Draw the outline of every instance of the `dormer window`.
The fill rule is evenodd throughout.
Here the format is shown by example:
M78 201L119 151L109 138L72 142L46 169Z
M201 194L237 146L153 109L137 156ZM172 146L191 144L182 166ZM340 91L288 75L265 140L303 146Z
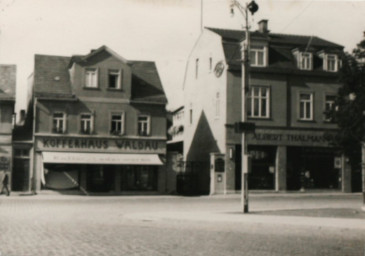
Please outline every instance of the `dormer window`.
M294 56L296 60L297 68L301 70L313 70L313 54L310 52L305 51L301 51L298 49L294 49L293 52Z
M88 88L97 88L98 86L97 79L97 69L93 68L89 68L85 70L85 87Z
M257 45L252 45L250 48L250 65L254 67L263 67L267 66L267 47L262 45L261 46Z
M338 58L336 54L326 54L324 55L323 64L323 69L326 71L333 72L337 72L338 70L339 62Z
M304 53L300 53L300 56L298 66L301 70L312 70L312 55L311 53L303 52Z

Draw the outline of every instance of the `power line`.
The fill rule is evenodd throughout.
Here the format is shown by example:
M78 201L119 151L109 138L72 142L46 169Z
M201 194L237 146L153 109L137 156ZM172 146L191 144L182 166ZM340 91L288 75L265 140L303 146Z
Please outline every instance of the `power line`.
M301 16L308 7L312 4L314 0L313 0L309 2L308 5L303 8L300 13L293 18L281 31L282 32L293 23L294 20Z

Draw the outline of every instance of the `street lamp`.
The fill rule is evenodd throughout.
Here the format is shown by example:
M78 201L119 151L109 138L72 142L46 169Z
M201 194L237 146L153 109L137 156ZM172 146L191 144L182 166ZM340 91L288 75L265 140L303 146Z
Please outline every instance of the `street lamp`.
M250 37L248 19L248 12L249 10L252 16L258 9L258 5L253 1L247 3L245 7L240 4L237 0L232 0L231 5L231 14L234 15L234 8L236 7L245 18L245 37L246 43L242 42L241 48L242 60L242 75L241 80L242 86L241 90L242 90L242 104L241 108L242 112L242 126L246 126L247 122L246 99L246 95L248 91L249 73L249 69ZM249 157L247 148L247 144L246 135L247 129L242 129L242 137L241 141L242 153L242 160L241 164L242 168L241 173L241 201L242 209L243 213L248 213L248 187Z

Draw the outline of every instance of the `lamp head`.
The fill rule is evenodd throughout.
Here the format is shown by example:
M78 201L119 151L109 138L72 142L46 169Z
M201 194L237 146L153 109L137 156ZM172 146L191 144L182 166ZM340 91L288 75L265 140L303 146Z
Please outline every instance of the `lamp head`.
M255 15L253 14L258 11L259 7L254 0L250 2L247 6L248 9L251 13L251 15Z

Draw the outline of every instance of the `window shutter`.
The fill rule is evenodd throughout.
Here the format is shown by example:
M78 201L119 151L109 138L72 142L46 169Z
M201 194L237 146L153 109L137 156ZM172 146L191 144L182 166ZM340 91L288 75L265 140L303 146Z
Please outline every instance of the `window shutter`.
M65 112L63 115L63 133L66 133L67 131L66 132L67 128L67 115Z
M118 88L121 89L123 88L123 69L121 69L119 70L118 83Z
M96 83L96 88L99 88L99 71L100 73L99 68L96 68L96 73L95 71L96 75L96 79L95 77Z
M313 70L313 55L314 54L310 53L309 58L309 69L312 70Z
M151 127L151 118L149 115L147 119L148 120L147 129L147 135L150 135Z
M121 116L122 115L121 121L122 120L121 130L121 134L124 134L125 128L125 112L122 112Z

